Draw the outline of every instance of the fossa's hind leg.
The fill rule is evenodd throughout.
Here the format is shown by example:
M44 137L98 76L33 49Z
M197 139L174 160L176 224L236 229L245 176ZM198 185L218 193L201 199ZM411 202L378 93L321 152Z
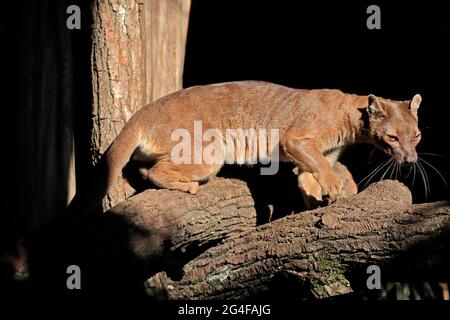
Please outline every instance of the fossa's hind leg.
M141 168L140 172L142 176L161 188L181 191L196 194L198 190L199 181L207 180L212 176L220 169L220 166L215 165L193 164L175 164L169 160L161 160L149 169Z

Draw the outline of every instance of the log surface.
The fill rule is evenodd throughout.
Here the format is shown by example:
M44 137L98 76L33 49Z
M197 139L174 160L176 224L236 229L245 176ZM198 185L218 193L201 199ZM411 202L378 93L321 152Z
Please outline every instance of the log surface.
M436 244L433 239L448 235L450 218L450 205L444 202L413 205L409 190L399 182L388 180L373 185L354 197L339 200L332 205L314 210L297 213L260 226L256 226L257 216L249 190L244 181L216 178L201 188L197 196L166 190L148 190L110 210L108 214L124 216L135 224L149 231L153 237L131 237L133 252L144 260L163 261L163 267L175 281L162 272L146 281L148 292L162 292L168 299L247 298L260 294L270 289L273 282L280 277L294 278L301 288L308 288L307 296L320 298L351 292L351 285L346 275L354 268L365 268L373 263L381 267L392 265L399 259L404 259L403 271L428 270L442 261L448 243ZM174 268L179 270L172 274Z
M93 217L81 225L64 228L61 223L40 230L25 240L29 254L28 261L33 286L41 286L54 294L60 290L70 295L65 288L67 265L78 264L83 270L83 292L126 296L143 289L154 298L179 299L238 299L262 296L276 297L323 298L349 293L367 277L366 268L373 264L380 266L384 278L390 274L411 279L421 275L432 275L449 264L450 204L446 202L412 204L410 191L400 182L388 180L373 184L355 196L339 200L326 207L295 213L261 224L255 202L247 183L237 179L215 178L201 186L197 195L168 190L147 190L119 204L105 213ZM32 292L41 292L35 287Z

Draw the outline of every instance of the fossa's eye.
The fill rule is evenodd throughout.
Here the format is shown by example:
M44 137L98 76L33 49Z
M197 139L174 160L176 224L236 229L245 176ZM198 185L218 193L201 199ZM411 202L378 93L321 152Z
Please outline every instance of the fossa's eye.
M389 141L394 142L399 142L399 140L397 136L393 135L391 135L387 134L387 137Z

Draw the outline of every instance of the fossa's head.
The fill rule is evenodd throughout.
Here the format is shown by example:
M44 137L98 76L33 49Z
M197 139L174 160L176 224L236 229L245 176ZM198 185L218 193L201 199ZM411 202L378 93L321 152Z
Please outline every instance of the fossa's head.
M416 94L410 101L394 101L382 98L378 98L373 95L368 95L368 105L367 109L370 135L375 145L389 155L393 156L398 163L410 165L414 164L418 160L416 147L421 138L421 133L418 127L418 119L417 112L422 99L420 95Z

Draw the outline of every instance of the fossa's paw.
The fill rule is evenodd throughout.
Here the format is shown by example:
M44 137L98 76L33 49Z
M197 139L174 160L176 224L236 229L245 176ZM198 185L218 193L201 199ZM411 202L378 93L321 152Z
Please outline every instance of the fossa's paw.
M322 190L322 195L331 198L337 198L338 196L342 191L344 186L343 182L339 176L332 171L330 170L331 171L319 174L314 174L315 179L316 178L320 185Z
M302 194L307 209L314 209L318 207L330 205L339 199L348 197L356 194L358 190L356 184L353 179L352 175L347 168L347 167L339 162L336 162L332 169L338 178L339 177L343 184L343 188L339 194L335 197L323 196L322 188L316 178L311 173L302 171L297 168L293 170L294 174L298 175L298 186Z
M199 183L197 182L191 182L189 183L188 192L191 194L197 194L199 186Z

